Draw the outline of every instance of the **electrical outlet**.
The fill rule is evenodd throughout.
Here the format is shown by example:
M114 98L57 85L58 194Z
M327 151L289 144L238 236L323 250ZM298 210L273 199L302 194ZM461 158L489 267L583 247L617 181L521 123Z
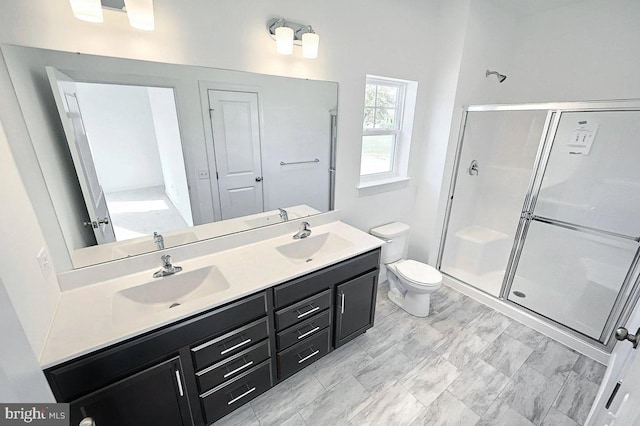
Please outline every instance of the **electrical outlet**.
M209 170L205 169L201 169L200 171L199 169L199 179L203 179L204 180L209 179Z
M50 260L49 254L46 247L42 247L37 255L37 259L43 276L46 281L48 279L52 271L52 266Z

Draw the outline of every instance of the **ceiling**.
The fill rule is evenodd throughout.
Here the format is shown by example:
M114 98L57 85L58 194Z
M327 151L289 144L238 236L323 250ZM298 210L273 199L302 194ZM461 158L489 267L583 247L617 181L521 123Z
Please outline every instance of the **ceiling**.
M582 2L585 0L491 0L500 7L510 12L518 18L528 16L554 9L564 7Z

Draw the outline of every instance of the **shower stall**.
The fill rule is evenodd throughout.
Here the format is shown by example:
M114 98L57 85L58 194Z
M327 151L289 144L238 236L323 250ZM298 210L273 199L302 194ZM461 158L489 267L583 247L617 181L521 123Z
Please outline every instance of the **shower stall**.
M522 105L473 106L465 110L451 183L437 263L437 267L448 276L522 309L597 347L611 349L615 341L611 338L617 325L626 318L639 295L638 268L640 249L640 102L620 101Z

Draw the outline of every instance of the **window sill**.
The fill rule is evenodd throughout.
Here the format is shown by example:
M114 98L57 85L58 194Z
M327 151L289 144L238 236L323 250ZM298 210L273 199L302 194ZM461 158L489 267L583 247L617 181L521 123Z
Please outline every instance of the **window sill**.
M356 188L358 197L372 195L404 188L408 186L411 179L408 177L395 177L393 178L389 178L366 182L361 182Z

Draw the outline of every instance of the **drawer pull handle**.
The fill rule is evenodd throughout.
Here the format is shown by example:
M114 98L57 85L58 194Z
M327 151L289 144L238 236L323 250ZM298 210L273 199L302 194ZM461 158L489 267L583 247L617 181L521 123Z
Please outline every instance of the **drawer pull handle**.
M319 327L316 327L311 330L303 334L298 336L297 339L299 340L304 338L314 333L320 329Z
M317 355L321 351L317 350L315 351L309 355L303 358L298 361L298 364L301 364L311 358Z
M239 396L229 401L227 404L230 405L238 401L239 400L255 391L256 389L257 388L253 387L246 392Z
M344 314L345 306L345 295L344 291L341 295L341 314Z
M241 347L251 342L253 340L250 338L238 344L231 347L220 352L220 355L225 355L225 354Z
M297 318L300 319L304 317L309 315L310 314L319 310L320 308L321 307L317 307L310 309L310 310L298 315Z
M181 379L180 375L179 370L175 370L175 372L178 388L180 396L183 397L184 395Z
M252 365L253 365L253 361L250 361L244 365L233 370L223 375L223 378L226 378L248 367Z

